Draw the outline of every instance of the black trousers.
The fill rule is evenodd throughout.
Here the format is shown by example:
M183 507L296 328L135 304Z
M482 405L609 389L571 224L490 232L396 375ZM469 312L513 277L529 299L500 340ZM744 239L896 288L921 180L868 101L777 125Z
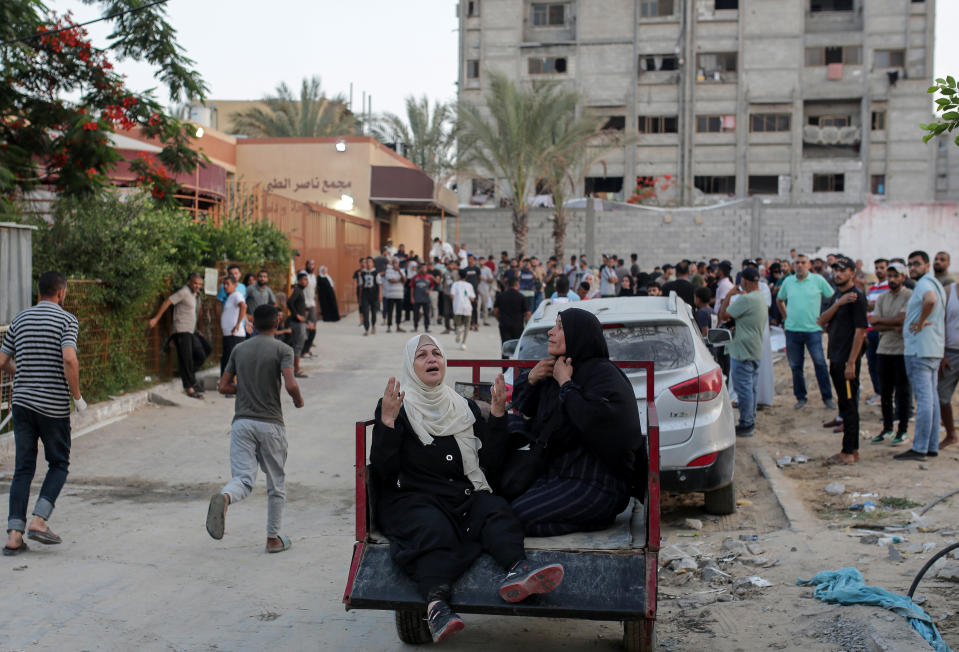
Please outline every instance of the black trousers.
M192 333L181 332L172 334L171 338L177 350L178 370L184 390L196 386L197 383L195 375L195 361L196 355L194 349L194 338Z
M307 329L306 334L306 340L304 344L303 350L301 355L304 355L310 351L316 335L315 324L317 320L316 306L307 308L307 322L314 322L314 329Z
M520 522L503 498L486 492L478 492L455 503L448 498L417 492L403 492L382 498L377 509L377 521L391 541L391 557L416 583L420 594L426 599L431 589L444 585L452 585L484 551L489 553L500 566L507 569L525 557L523 530Z
M379 307L378 297L375 295L369 296L364 293L361 297L361 302L360 307L362 315L363 323L365 330L369 330L371 325L375 328L376 322L376 318Z
M245 340L245 337L239 336L223 336L222 348L222 352L220 364L221 378L225 371L226 365L233 350L237 345Z
M442 292L440 292L438 296L438 302L437 309L438 313L437 322L442 318L445 329L451 330L452 310L452 305L451 296Z
M910 386L904 362L904 356L900 354L878 354L878 367L881 391L881 404L883 423L883 432L892 431L894 423L894 409L899 422L898 434L907 434L911 408Z
M829 371L836 393L839 413L843 420L842 454L851 454L859 449L859 437L860 421L858 409L859 389L859 379L861 363L861 355L855 366L855 378L847 381L845 377L845 362L829 361Z
M431 305L428 303L413 303L413 316L414 330L418 328L420 315L422 312L422 317L425 331L429 329L430 321L429 314Z
M398 328L402 322L402 298L388 298L384 300L385 306L385 311L384 318L388 326L391 327L393 323L393 314L395 311L395 321Z
M523 325L504 325L501 321L499 329L501 340L501 344L513 339L517 339L522 335L523 329Z

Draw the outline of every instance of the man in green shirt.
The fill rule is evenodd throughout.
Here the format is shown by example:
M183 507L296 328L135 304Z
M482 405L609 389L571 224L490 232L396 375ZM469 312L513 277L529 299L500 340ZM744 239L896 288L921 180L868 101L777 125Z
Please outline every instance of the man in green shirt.
M826 408L837 409L832 397L831 381L822 346L822 330L816 321L821 313L822 301L831 297L834 293L832 286L821 275L810 272L810 263L807 255L799 254L794 262L795 273L785 278L776 296L777 305L784 321L788 360L792 371L794 395L797 401L794 407L800 409L806 405L807 397L804 370L804 351L808 349L814 365L818 384Z
M767 305L759 289L759 273L755 267L745 267L742 272L740 286L732 288L722 302L719 312L720 322L735 320L735 328L732 341L728 345L730 360L730 376L738 398L739 422L736 428L736 436L752 436L754 431L759 372L759 365L763 351L762 341L764 328L768 319Z

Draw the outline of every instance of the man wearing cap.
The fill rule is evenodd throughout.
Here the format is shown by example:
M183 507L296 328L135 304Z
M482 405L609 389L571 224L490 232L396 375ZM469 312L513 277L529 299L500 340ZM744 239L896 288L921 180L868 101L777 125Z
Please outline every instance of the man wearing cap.
M822 330L817 320L821 312L822 299L833 297L834 290L823 276L810 272L810 260L805 254L798 254L795 263L795 273L784 280L777 295L777 305L783 317L787 348L787 356L792 373L794 395L797 401L794 407L798 410L807 404L807 394L804 371L804 355L807 348L813 362L820 391L825 407L835 409L837 404L833 401L829 374L822 348Z
M937 387L937 378L945 347L945 294L942 286L932 273L929 256L925 251L913 251L908 258L909 275L917 282L906 307L906 314L903 327L905 366L916 401L915 424L912 448L895 456L896 460L924 460L928 457L937 457L939 444L938 433L941 413Z
M837 393L840 415L842 419L843 435L841 452L826 459L824 465L856 463L859 456L859 416L858 409L860 365L868 325L866 296L854 285L856 266L854 261L846 257L836 257L833 266L833 278L840 293L828 309L819 316L817 323L821 326L828 325L829 339L828 353L829 363L829 372Z
M719 314L720 321L736 320L733 339L727 347L730 358L730 377L737 393L740 418L736 430L736 436L752 436L754 432L760 361L763 354L763 334L767 321L767 304L759 290L759 273L754 267L748 267L743 270L741 278L741 288L735 287L728 292L720 305Z
M887 289L876 298L874 310L870 316L870 324L879 337L877 356L883 427L882 432L871 440L874 445L883 442L888 437L893 445L903 443L907 437L911 406L910 386L905 366L902 328L905 318L906 306L913 292L905 287L906 267L900 262L891 262L884 273ZM897 431L893 433L894 417L893 398L899 423Z

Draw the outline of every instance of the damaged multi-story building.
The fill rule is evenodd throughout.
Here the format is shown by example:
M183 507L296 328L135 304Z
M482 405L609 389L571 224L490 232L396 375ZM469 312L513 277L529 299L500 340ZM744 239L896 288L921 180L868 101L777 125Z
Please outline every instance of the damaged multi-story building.
M659 197L663 204L690 206L753 196L779 205L865 205L870 195L879 201L904 202L950 200L959 196L956 160L959 150L949 139L924 145L919 125L933 120L931 97L926 92L933 77L935 0L568 0L557 3L532 0L461 0L459 7L460 42L459 101L481 102L493 71L517 81L556 80L580 93L582 113L599 116L607 128L639 132L634 142L609 154L583 178L578 194L628 199L639 180L671 180ZM491 196L486 179L474 179L459 185L461 204Z

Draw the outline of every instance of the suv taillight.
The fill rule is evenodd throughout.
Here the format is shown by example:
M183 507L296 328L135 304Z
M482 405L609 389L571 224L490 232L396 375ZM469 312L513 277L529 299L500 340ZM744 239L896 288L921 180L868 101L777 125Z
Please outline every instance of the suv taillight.
M697 377L673 386L669 388L673 395L679 400L693 402L707 401L715 399L721 392L723 381L721 369L717 367L712 371Z

